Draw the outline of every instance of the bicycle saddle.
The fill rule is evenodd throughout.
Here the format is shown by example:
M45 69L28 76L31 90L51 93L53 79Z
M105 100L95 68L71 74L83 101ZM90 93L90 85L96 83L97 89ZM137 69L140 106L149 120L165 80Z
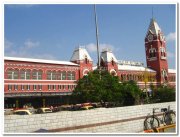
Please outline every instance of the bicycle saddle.
M167 108L163 108L162 107L161 112L166 112L167 110Z

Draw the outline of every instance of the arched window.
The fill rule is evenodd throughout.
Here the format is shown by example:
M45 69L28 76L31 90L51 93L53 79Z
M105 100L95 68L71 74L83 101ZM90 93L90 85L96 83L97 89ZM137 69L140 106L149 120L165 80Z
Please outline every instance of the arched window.
M164 47L160 47L161 57L166 57L166 52Z
M52 74L52 78L50 79L55 80L56 80L56 71L53 71Z
M14 79L18 79L19 77L19 71L20 70L16 69L14 71Z
M133 80L136 81L136 75L133 75Z
M127 81L129 81L130 80L129 73L127 76Z
M72 80L75 80L75 72L72 72Z
M67 79L69 80L73 79L71 78L72 76L70 75L72 75L70 71L67 73Z
M87 54L85 57L85 64L88 64Z
M164 57L166 57L166 53L164 51Z
M68 71L67 75L67 79L70 80L75 80L75 72L72 72Z
M26 74L25 70L20 70L20 79L26 79Z
M32 79L37 80L37 70L33 70L32 73Z
M43 71L41 70L39 70L37 76L38 74L38 80L42 80L42 75Z
M42 70L33 70L32 73L32 79L37 80L41 80L42 78L42 72L43 74Z
M62 73L62 80L66 80L66 72L64 70Z
M57 74L57 80L62 80L62 75L61 71L58 71Z
M26 79L30 79L30 72L31 72L30 70L24 70L24 69L20 70L20 79L23 79L26 80ZM35 75L35 74L34 74ZM36 77L36 76L35 77Z
M140 75L138 75L138 81L140 81Z
M47 79L50 80L56 80L56 71L47 71Z
M112 61L111 62L113 67L114 65L114 59L112 57Z
M10 79L14 79L14 71L12 69L8 69L7 72L7 78Z
M151 47L149 50L149 54L150 58L152 57L156 57L156 49Z
M127 78L127 75L125 73L124 75L124 79L126 82Z
M135 75L135 80L138 81L138 75Z
M26 70L26 79L31 79L31 70Z
M47 71L47 80L51 80L52 76L51 78L51 71Z
M167 72L164 68L162 71L162 76L165 82L166 80L167 82L167 76L168 78Z

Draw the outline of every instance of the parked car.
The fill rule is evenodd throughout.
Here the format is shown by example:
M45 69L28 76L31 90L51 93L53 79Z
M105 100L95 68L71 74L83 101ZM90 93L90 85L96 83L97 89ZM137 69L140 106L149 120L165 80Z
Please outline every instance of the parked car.
M4 109L4 115L12 115L13 113L13 109Z
M25 109L17 109L19 110L14 110L13 113L15 115L31 115L33 114L29 111L31 110Z
M91 103L91 105L95 108L103 107L102 106L100 102L96 103Z
M52 113L52 110L49 108L41 108L37 109L36 113L38 114L47 113Z
M36 109L32 108L26 108L33 114L37 113L36 112Z
M60 111L66 111L69 110L67 111L71 110L72 105L62 105L58 107Z
M87 110L94 109L94 107L90 105L86 106L84 106L79 109L81 110Z
M73 111L81 110L79 109L83 106L80 104L75 104L77 105L72 105L70 110Z
M60 111L59 107L56 106L51 109L53 111L51 112L56 112Z

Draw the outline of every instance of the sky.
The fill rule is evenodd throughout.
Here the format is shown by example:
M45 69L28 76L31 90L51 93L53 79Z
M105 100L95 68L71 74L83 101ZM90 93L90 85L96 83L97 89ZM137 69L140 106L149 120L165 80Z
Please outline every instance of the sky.
M34 58L56 60L69 61L75 49L80 46L86 47L95 65L97 62L96 39L95 27L94 10L93 5L87 4L82 5L78 4L74 5L72 4L68 5L58 4L54 5L52 4L46 5L28 4L24 5L12 4L4 4L4 56ZM118 60L125 60L142 62L146 65L144 39L146 35L152 16L155 18L166 38L166 42L168 57L168 62L169 68L175 69L176 47L176 6L172 4L164 4L166 5L158 4L109 4L98 4L96 6L98 22L100 50L104 48L110 48ZM153 16L152 13L152 8L153 10Z

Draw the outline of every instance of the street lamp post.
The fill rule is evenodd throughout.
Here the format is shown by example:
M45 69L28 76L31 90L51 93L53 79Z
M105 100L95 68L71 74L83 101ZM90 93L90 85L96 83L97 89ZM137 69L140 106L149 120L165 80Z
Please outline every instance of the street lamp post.
M96 39L97 49L98 63L98 70L100 67L100 61L99 48L99 41L98 34L99 36L98 32L98 28L97 17L96 10L96 6L94 3L94 8L95 20L96 34Z
M94 7L95 21L96 33L96 37L97 51L97 55L98 59L97 70L99 70L100 78L101 80L101 73L100 60L99 47L99 39L98 34L99 36L98 32L98 28L97 17L96 10L96 6L94 3Z

